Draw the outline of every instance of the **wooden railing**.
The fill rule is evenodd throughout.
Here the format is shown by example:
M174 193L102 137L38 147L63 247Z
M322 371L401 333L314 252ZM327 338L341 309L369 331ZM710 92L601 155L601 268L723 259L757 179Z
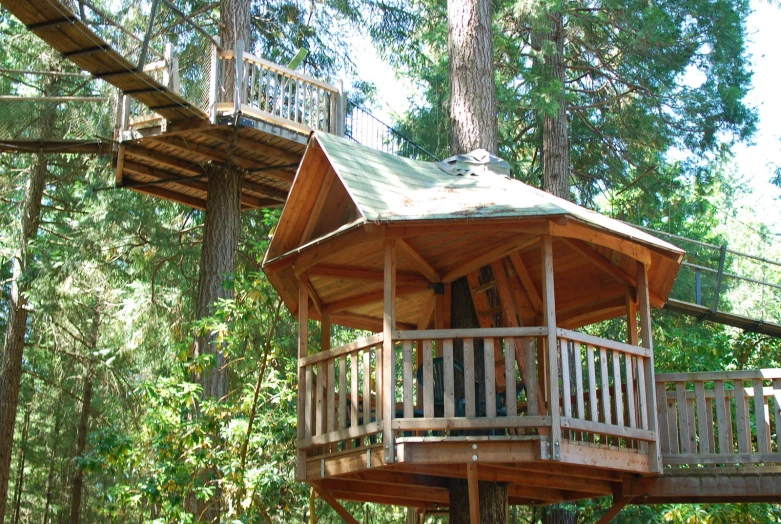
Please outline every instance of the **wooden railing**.
M656 383L660 440L664 465L720 465L781 463L781 369L765 369L763 370L656 374Z
M649 417L653 416L651 403L653 390L648 388L650 350L644 348L591 336L568 330L558 329L562 408L561 426L564 430L563 437L573 440L647 451L647 442L656 442L656 436L649 428Z
M344 134L344 99L340 88L245 52L240 41L235 50L219 51L215 49L212 64L213 70L211 104L213 108L212 119L216 120L218 115L227 113L234 114L240 112L247 116L307 134L313 130L320 130L335 134Z
M516 360L516 342L522 338L538 338L546 335L548 329L540 327L511 328L408 331L393 332L396 352L401 354L401 374L397 373L393 393L397 403L392 425L398 436L411 432L432 432L438 436L475 430L490 430L495 434L517 434L522 429L542 433L548 432L552 418L538 411L535 396L538 387L525 385L525 395L519 407L516 386L521 383L522 371ZM484 377L480 381L475 374L478 340L483 344ZM530 346L531 355L523 365L534 370L531 375L536 376L536 364L527 364L536 360L536 343ZM495 360L500 356L503 360L505 375L496 377ZM435 358L441 358L441 377L435 376ZM456 339L462 341L463 349L456 356L454 348ZM443 394L441 400L435 398L435 383ZM417 380L418 361L422 363L421 382Z
M331 452L382 442L476 436L510 439L548 439L554 460L567 460L562 444L609 448L647 455L656 451L657 435L651 428L654 393L649 349L615 342L563 329L555 330L556 352L547 352L548 328L541 327L477 329L393 331L392 381L383 385L382 334L300 359L299 364L304 370L302 386L304 436L298 447L305 450L327 446ZM486 364L480 376L475 372L479 358ZM382 397L392 400L382 412ZM549 377L558 376L551 386ZM553 376L548 369L559 370Z
M346 447L365 443L365 438L381 432L381 420L376 406L381 406L381 391L376 385L376 379L380 378L376 372L384 336L379 334L300 359L298 364L305 369L305 382L299 385L304 394L304 440L299 443L299 448L306 449L316 446L341 443Z

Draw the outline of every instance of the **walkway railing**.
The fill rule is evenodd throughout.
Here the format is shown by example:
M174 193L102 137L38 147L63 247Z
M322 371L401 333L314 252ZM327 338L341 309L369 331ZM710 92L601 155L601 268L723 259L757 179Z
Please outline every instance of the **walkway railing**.
M675 466L757 464L781 463L781 369L762 370L656 374L660 441L664 464Z

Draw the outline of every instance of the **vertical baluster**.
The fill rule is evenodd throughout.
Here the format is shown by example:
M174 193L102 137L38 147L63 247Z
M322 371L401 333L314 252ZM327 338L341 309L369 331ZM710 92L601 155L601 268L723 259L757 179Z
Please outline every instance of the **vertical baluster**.
M774 403L776 438L776 448L777 452L781 452L781 379L773 379L773 389Z
M648 418L649 414L648 409L648 404L646 390L644 364L645 359L642 357L637 357L637 377L638 385L639 407L640 413L641 429L648 429Z
M668 423L670 430L670 435L671 453L678 454L682 452L679 443L679 437L680 433L678 421L678 417L675 398L666 398L668 417Z
M320 435L324 433L324 401L325 379L325 362L321 362L317 364L316 395L316 413L315 434Z
M538 374L536 355L540 339L535 339L535 343L527 345L526 350L526 365L528 380L526 385L527 405L527 411L529 415L534 416L538 415L538 400L539 390L537 378Z
M675 386L676 388L676 398L678 421L677 419L680 442L681 453L688 454L692 452L690 446L690 441L688 429L688 419L686 399L685 382L677 382Z
M707 448L709 453L716 453L715 440L715 432L714 413L713 415L714 407L714 398L706 398L706 426L708 434L708 439Z
M454 376L453 339L447 339L442 341L443 345L444 400L444 417L453 417L455 414Z
M611 405L607 356L607 352L605 348L599 348L600 362L600 371L602 402L603 417L606 424L612 424L611 409Z
M465 417L474 418L476 415L476 404L477 400L475 394L474 357L474 346L473 339L464 339L463 344L464 376Z
M359 393L358 384L359 373L358 356L358 352L355 352L350 355L351 359L351 427L358 427L359 411L359 403L358 398Z
M568 341L564 339L559 339L560 356L561 364L562 388L564 417L571 418L572 416L572 404L569 362Z
M412 341L407 340L403 342L403 364L402 368L403 378L403 404L404 418L414 418L413 401L413 395L412 386L413 382L412 377Z
M293 120L293 115L292 111L293 105L293 89L294 79L291 77L287 77L286 83L287 87L287 96L286 100L287 114L286 118L289 120Z
M585 408L585 402L583 382L582 351L583 347L580 343L574 342L574 361L576 390L576 396L577 418L584 420L586 419Z
M637 426L636 410L635 405L635 382L633 374L633 359L635 358L630 355L625 355L626 392L626 396L628 409L629 425L630 428L636 428Z
M346 392L346 380L347 382L346 364L347 356L345 355L339 358L339 395L338 408L339 424L338 429L346 429L346 405L347 401Z
M657 382L656 385L657 407L657 417L659 421L659 432L660 446L663 453L667 454L671 453L671 442L672 438L670 433L670 429L668 423L668 415L667 410L668 404L666 400L666 388L664 382Z
M599 422L597 398L597 391L595 369L595 362L594 349L591 345L587 345L587 362L588 378L589 400L589 404L591 421L595 422Z
M743 380L739 380L734 381L734 395L736 406L736 414L738 445L738 449L740 453L751 453L750 430L748 429L749 417L747 411L747 401Z
M768 437L768 422L765 409L763 379L753 379L755 422L756 424L758 453L770 453L770 447Z
M363 425L369 424L372 420L371 391L371 387L370 348L363 349Z
M305 420L305 438L311 438L313 433L313 422L312 418L313 398L313 366L306 366L305 393L305 404L304 408Z
M495 356L495 340L492 338L486 338L484 341L485 387L486 417L496 417L496 394L495 371L495 366L494 362Z
M724 387L723 381L718 380L714 382L714 391L716 407L716 416L717 418L719 454L729 454L733 453L733 443L730 437L731 433L731 410L727 402Z
M699 453L710 453L714 452L709 448L709 439L708 437L709 429L706 413L707 409L704 390L704 383L700 381L694 383L695 389L695 396L697 416L697 423L699 446Z
M297 78L294 83L295 92L294 95L293 121L299 123L301 122L300 99L300 82Z
M430 418L434 417L434 403L433 380L433 367L432 344L432 340L425 340L423 343L423 392L424 390L423 396L424 400L423 405L425 418Z
M624 413L623 400L622 381L620 359L620 353L616 351L612 352L613 369L614 389L616 420L616 424L619 426L624 426Z
M696 454L697 450L696 441L695 420L694 400L687 393L686 402L686 419L690 453Z
M516 379L515 356L515 340L509 337L504 340L505 372L505 409L507 417L512 417L517 416L517 402Z
M266 75L265 96L264 111L269 112L271 105L271 94L274 72L266 68Z
M326 381L327 393L326 426L326 432L333 432L336 428L336 424L335 395L336 391L335 376L335 363L333 359L327 360L327 374Z

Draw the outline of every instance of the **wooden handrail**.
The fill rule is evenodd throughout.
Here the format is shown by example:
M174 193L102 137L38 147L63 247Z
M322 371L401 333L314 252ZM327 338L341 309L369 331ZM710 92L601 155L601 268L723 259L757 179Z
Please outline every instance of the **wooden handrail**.
M743 380L766 379L781 379L781 369L775 368L768 368L770 369L722 371L700 372L656 373L656 383L679 382L694 382L717 381Z
M315 78L295 71L286 67L250 54L251 53L243 52L243 61L253 63L262 67L276 72L320 87L335 94L339 94L339 89L331 84L322 81ZM219 52L219 57L223 59L235 59L236 55L235 50L227 50Z
M537 337L546 336L548 332L548 327L521 327L517 328L491 328L424 330L393 331L393 341L416 340L470 339L479 338L508 338Z
M617 351L637 356L641 356L647 358L651 356L651 352L649 349L598 337L570 330L558 328L557 333L560 338L579 342L594 346Z
M317 353L307 357L299 359L298 363L299 367L304 367L328 360L382 343L383 339L383 334L379 333L369 337L363 338L339 347Z

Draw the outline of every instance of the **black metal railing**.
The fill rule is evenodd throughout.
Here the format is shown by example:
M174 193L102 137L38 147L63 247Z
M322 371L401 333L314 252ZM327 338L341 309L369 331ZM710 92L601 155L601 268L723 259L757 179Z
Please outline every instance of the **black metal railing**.
M395 129L374 116L368 110L348 101L345 119L345 136L358 143L383 152L417 160L430 161L438 161L439 158Z

